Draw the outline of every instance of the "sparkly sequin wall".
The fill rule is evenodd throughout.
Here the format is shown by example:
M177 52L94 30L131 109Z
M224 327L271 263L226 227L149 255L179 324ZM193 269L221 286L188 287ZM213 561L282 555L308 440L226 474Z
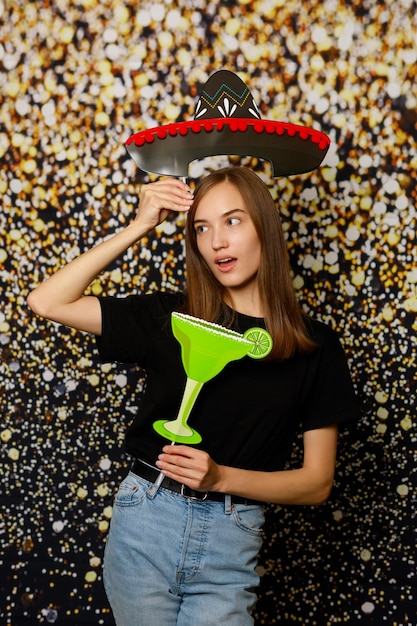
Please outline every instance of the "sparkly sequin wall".
M141 184L147 180L128 157L122 144L132 132L192 116L200 88L214 71L223 68L239 72L261 106L263 117L310 125L331 135L333 145L322 167L313 174L273 180L269 165L252 158L239 161L262 175L276 199L286 231L297 293L305 309L337 329L346 350L363 414L363 421L341 434L336 484L329 502L317 508L270 507L259 568L262 583L256 615L256 625L417 624L416 540L415 533L417 269L416 265L417 77L417 3L413 0L309 0L244 0L239 3L195 0L148 2L97 0L0 0L0 116L1 428L0 618L7 626L114 624L102 587L102 556L112 509L112 495L130 463L122 450L125 430L140 403L144 377L136 368L99 364L92 338L35 317L26 307L27 292L64 263L128 223L136 211ZM166 222L142 247L129 251L90 287L93 294L123 294L159 288L178 289L184 280L183 222ZM229 160L222 158L192 164L190 183Z

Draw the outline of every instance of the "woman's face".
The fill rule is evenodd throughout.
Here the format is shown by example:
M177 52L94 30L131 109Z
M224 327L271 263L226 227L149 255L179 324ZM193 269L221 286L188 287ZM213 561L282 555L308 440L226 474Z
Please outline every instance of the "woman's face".
M259 302L258 293L257 277L261 256L261 244L255 227L240 193L236 187L226 180L211 188L201 200L196 210L193 224L196 234L198 250L216 279L224 286L234 307L243 312L242 307L247 308L246 304L255 305Z

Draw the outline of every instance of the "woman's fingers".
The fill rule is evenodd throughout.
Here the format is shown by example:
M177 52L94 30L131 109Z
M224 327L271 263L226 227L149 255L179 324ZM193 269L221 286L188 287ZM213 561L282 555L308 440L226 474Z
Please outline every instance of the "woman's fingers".
M212 475L215 468L215 464L206 452L186 446L165 446L162 453L159 456L156 464L164 473L168 477L179 482L186 484L191 488L209 490L212 485Z
M174 210L185 210L189 209L193 201L193 196L188 186L184 183L176 179L165 179L148 185L142 188L141 200L141 204L148 203L159 210L163 209Z
M189 210L193 201L193 196L188 186L184 182L177 179L167 178L143 186L141 192L138 213L136 219L143 223L150 229L152 229L166 219L169 211L180 212L185 212Z

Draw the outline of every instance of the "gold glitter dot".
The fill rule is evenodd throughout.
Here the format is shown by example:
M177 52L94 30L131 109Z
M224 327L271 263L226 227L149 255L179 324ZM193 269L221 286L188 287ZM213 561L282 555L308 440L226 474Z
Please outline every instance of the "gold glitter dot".
M395 318L395 312L392 307L387 305L387 306L384 307L382 311L382 316L385 321L390 322Z
M73 146L66 151L66 158L70 161L75 161L78 157L78 153L77 151Z
M363 210L370 210L372 207L373 202L371 197L370 196L366 196L360 199L360 208Z
M106 191L104 185L101 183L99 183L93 187L92 192L93 196L98 199L100 199L104 197Z
M12 98L15 98L19 93L21 86L19 81L15 80L7 81L4 87L4 92L5 96Z
M56 79L52 75L48 74L45 78L44 84L46 89L50 94L54 94L57 88L57 83Z
M347 102L348 103L353 103L355 100L355 94L352 89L342 89L340 93L341 100L343 101L343 100Z
M34 221L33 227L35 231L36 232L40 233L41 232L45 229L45 224L43 220L39 218Z
M400 423L401 427L404 431L408 431L409 430L413 427L413 423L410 417L408 416L403 419L402 419Z
M225 26L225 30L227 34L233 36L237 35L239 31L241 28L241 23L239 19L235 18L230 18L232 19L228 19Z
M333 225L330 225L326 227L326 236L330 238L334 238L338 237L339 234L338 229L337 227Z
M314 55L313 55L310 61L310 66L312 70L316 72L320 72L324 67L325 66L323 57L320 55L316 54Z
M102 484L97 487L97 493L100 497L104 497L108 495L109 489L108 490L108 485L104 484Z
M58 410L58 419L61 421L65 421L67 418L67 408L65 407L60 407Z
M7 443L12 437L12 431L9 429L7 428L3 430L0 435L0 438L3 443Z
M174 40L172 34L168 32L163 32L159 34L158 38L158 42L161 48L164 49L168 49L168 50L172 49Z
M401 237L399 233L397 233L392 230L388 233L387 238L387 240L390 246L396 246L399 242Z
M95 123L99 126L105 127L109 126L110 122L110 118L106 112L102 111L103 112L98 112L95 116Z
M243 52L246 60L251 63L255 63L259 62L262 57L263 53L263 47L259 45L248 44L244 49Z
M358 270L352 273L351 281L352 279L352 284L356 286L360 286L364 284L365 280L365 272L362 270Z
M80 142L81 141L83 137L82 134L79 129L76 129L72 131L69 136L71 142L76 144Z
M402 497L406 497L408 495L409 491L408 485L402 484L398 486L396 490L398 494Z
M323 262L321 259L317 258L315 258L311 266L312 271L318 273L316 272L320 272L323 268Z
M120 268L115 268L111 273L110 277L112 282L119 284L122 282L123 277Z
M59 33L61 41L66 44L70 43L73 39L74 37L75 31L73 27L69 25L67 25L62 28L61 28Z
M149 78L147 74L143 72L136 74L133 79L135 87L139 87L138 88L147 86L149 83Z
M30 174L34 172L37 166L37 162L33 159L29 159L25 161L24 161L22 165L22 169L26 174Z
M25 136L21 133L14 133L11 139L11 143L13 147L20 148L25 144Z
M385 392L380 390L375 393L375 400L380 404L384 404L388 401L389 397L389 395Z
M164 115L166 119L167 120L172 122L176 121L179 117L180 113L180 109L176 106L171 103L170 103L165 106L164 111Z
M183 67L187 67L191 65L192 61L192 56L189 51L184 49L180 49L177 54L177 60L179 64Z
M104 517L108 518L106 519L111 519L113 510L111 506L109 506L105 508L103 512Z
M345 115L341 113L337 113L332 119L333 126L340 129L346 128L345 127L347 123L347 119Z
M88 495L88 490L83 487L79 487L77 490L77 497L82 500L84 500Z
M385 77L389 75L390 67L387 63L381 62L377 62L374 64L373 71L375 75Z
M91 583L95 582L97 578L97 574L95 571L91 570L85 573L85 581L89 583Z
M20 453L18 449L16 448L10 448L8 452L8 456L11 460L16 461L19 459Z
M90 384L94 387L99 385L100 381L100 378L96 375L98 374L91 374L88 376L88 380Z
M129 11L127 7L123 5L117 4L114 10L114 14L115 18L119 24L124 24L129 22L130 16Z
M384 420L385 420L388 418L389 414L388 410L384 407L379 407L377 411L377 415L379 419Z
M98 296L102 294L103 290L103 288L100 282L95 280L91 287L91 292L92 290L93 295Z
M298 275L294 278L293 282L294 288L298 290L303 288L304 284L304 279L302 276Z
M406 311L410 313L417 313L417 294L416 296L412 296L406 299L404 302L403 306Z
M332 168L324 167L323 170L323 177L326 181L330 182L335 180L337 175L337 170L336 168Z

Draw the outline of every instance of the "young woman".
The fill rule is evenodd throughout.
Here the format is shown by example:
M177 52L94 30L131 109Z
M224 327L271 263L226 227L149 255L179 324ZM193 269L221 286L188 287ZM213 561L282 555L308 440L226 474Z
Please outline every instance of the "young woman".
M296 301L280 219L267 187L252 171L233 166L211 174L197 188L194 199L185 183L169 177L143 187L137 217L122 231L65 266L31 293L27 302L38 315L97 335L101 359L137 363L147 371L147 386L139 413L127 433L127 450L134 459L132 468L116 494L104 565L105 586L118 626L180 626L211 625L246 626L254 623L250 613L256 600L256 558L262 543L263 503L317 505L326 500L331 490L335 466L338 423L357 417L354 395L343 351L331 328L303 316ZM176 418L186 381L179 346L170 329L171 312L179 310L242 332L254 326L267 328L273 339L273 352L264 360L245 358L229 363L220 374L204 385L189 419L202 437L201 445L168 445L152 428L154 420ZM186 235L187 293L165 292L119 298L99 298L83 295L88 285L117 257L169 216L169 212L188 212ZM284 469L298 430L303 431L303 465L297 469ZM155 483L161 471L165 477L161 485Z

